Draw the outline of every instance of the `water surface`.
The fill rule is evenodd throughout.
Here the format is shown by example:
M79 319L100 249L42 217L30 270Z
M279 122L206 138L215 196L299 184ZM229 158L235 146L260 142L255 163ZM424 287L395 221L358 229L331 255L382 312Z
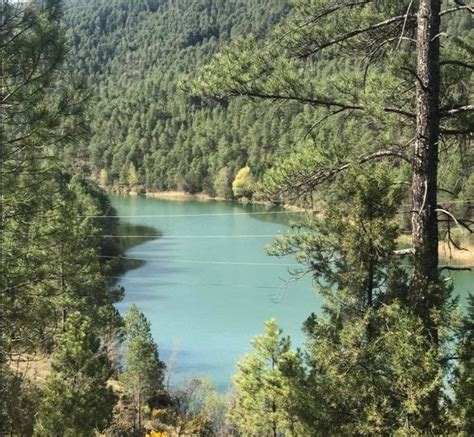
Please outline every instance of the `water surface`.
M290 271L299 270L291 258L279 259L265 255L264 247L272 241L272 236L284 232L292 214L276 213L262 214L266 208L259 206L245 206L222 202L175 201L138 197L113 197L113 203L123 221L153 228L162 236L127 250L127 257L148 259L140 268L127 272L121 279L121 284L125 289L125 298L117 307L124 313L134 302L151 322L153 336L158 343L161 357L173 370L172 382L176 384L193 375L210 376L222 391L227 388L238 359L251 350L250 341L257 334L261 333L266 319L275 318L285 333L291 334L296 346L302 343L301 325L309 314L319 310L322 299L313 292L310 277L305 277L296 281Z
M112 197L113 203L124 222L147 227L160 237L135 246L127 251L127 257L147 260L137 269L128 272L119 279L125 290L125 298L117 307L124 313L134 302L151 322L153 336L158 343L161 357L172 370L172 384L178 384L187 378L197 375L210 377L221 390L227 390L238 359L251 350L250 341L256 335L262 332L264 321L274 317L284 332L291 335L295 346L302 345L301 325L311 312L319 312L322 300L313 290L311 278L306 276L298 280L289 272L299 270L291 258L279 259L265 255L264 247L272 241L272 236L284 232L292 215L277 209L267 214L263 206L246 206L223 202L175 201L139 197ZM473 288L474 276L473 272L455 272L453 276L457 293L465 297ZM144 236L128 235L136 241Z

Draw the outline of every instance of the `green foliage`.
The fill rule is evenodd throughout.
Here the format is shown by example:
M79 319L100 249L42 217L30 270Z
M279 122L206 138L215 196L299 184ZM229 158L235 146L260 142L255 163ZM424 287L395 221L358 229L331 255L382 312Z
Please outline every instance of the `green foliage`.
M236 198L241 198L243 197L248 198L252 198L253 194L256 189L256 182L250 172L250 168L247 166L238 171L234 180L232 184L232 189L233 193Z
M0 286L2 303L0 364L2 377L0 434L32 435L38 404L38 391L18 369L12 374L13 361L29 363L35 353L57 351L55 368L56 374L49 378L36 429L43 427L49 431L37 431L42 435L56 435L68 427L80 433L82 424L87 435L96 427L102 427L108 421L114 398L104 384L110 374L105 354L99 350L100 341L88 333L92 330L105 341L112 336L119 321L118 313L113 305L121 296L121 290L111 289L107 275L109 267L103 257L116 254L114 243L103 238L104 234L116 233L117 221L96 219L89 216L114 215L108 197L97 186L79 177L72 177L63 171L60 159L63 150L86 134L82 95L62 66L66 51L64 31L59 24L61 13L60 1L42 1L2 3L1 35L2 87L0 134L2 208L0 224L2 248ZM87 361L97 364L97 371L74 366L60 354L61 348L71 349L77 339L74 359L80 367ZM76 320L77 311L85 318L81 328ZM63 394L77 398L60 399ZM87 333L78 337L81 329ZM29 408L27 417L22 413ZM88 408L96 409L91 415Z
M92 176L97 177L102 169L107 170L110 184L129 184L128 172L132 164L136 170L139 183L149 190L176 189L213 194L214 181L222 167L228 167L231 181L240 168L248 163L258 176L269 166L274 155L283 153L292 139L288 130L293 114L280 110L263 111L243 102L221 102L204 106L201 99L189 96L181 91L183 75L194 74L198 66L205 64L221 46L237 36L252 33L261 37L288 12L285 0L239 0L231 3L225 0L157 1L152 8L147 1L116 0L110 1L71 0L66 2L64 21L71 47L70 64L75 72L86 76L92 93L91 118L92 138L78 147L67 149L66 158L74 167L83 166L85 155ZM306 121L299 120L294 128L303 131L308 127ZM187 87L189 81L185 79L183 85Z
M302 110L308 114L309 120L303 135L290 124L289 129L293 139L283 155L273 155L285 161L288 156L286 175L271 174L264 185L270 199L294 201L302 195L314 196L315 188L354 163L391 158L396 161L404 155L409 159L413 140L415 95L413 87L416 57L413 39L415 35L417 2L340 2L303 0L292 2L293 9L271 33L267 34L263 40L252 36L235 40L216 54L208 65L202 68L190 87L194 95L220 101L233 97L247 96L253 99L294 105L291 121L299 120ZM440 107L446 107L470 104L470 88L465 79L471 76L470 68L449 61L469 59L474 34L466 11L442 15L442 30L453 36L441 47L442 71ZM440 162L440 185L453 194L443 196L452 199L468 188L467 182L472 170L472 154L468 149L468 137L443 135L445 145ZM456 117L444 117L443 126L468 131L472 125L472 111ZM362 31L383 22L376 30ZM373 153L382 150L389 153L378 155ZM410 167L403 170L409 178ZM273 178L273 188L267 184ZM404 166L403 158L397 165ZM394 38L394 34L406 36ZM262 112L268 107L262 104Z
M445 300L438 307L440 342L437 348L427 335L421 317L413 312L407 276L394 252L398 231L396 216L401 199L401 187L395 181L388 165L380 165L367 169L356 167L339 177L333 189L335 202L330 205L323 218L317 220L311 219L297 226L285 236L276 238L268 253L274 255L292 254L312 272L318 291L325 297L324 314L320 316L313 315L304 323L307 340L305 351L283 369L290 383L288 410L300 420L304 429L303 435L323 435L330 432L340 435L365 435L394 433L398 435L420 435L427 431L436 432L451 430L446 405L441 399L449 369L444 363L453 346L449 340L456 327L454 317L447 300L449 290L444 291Z
M459 336L456 353L458 363L453 373L451 382L453 387L454 395L454 400L451 411L454 429L458 431L460 435L468 436L474 433L474 402L472 393L474 392L474 296L469 294L467 313L463 319L459 332Z
M339 434L344 435L391 434L412 435L451 431L443 388L449 373L447 363L453 345L449 340L456 330L449 297L452 290L440 280L436 271L422 271L421 266L437 260L436 234L429 242L420 229L436 230L436 215L432 213L414 234L415 254L414 278L428 276L432 282L421 287L409 283L403 267L394 255L396 238L399 234L396 217L403 194L399 187L409 182L413 168L418 176L436 180L438 157L422 163L412 147L425 141L420 132L420 79L414 72L422 63L413 43L422 33L420 16L412 12L422 3L408 1L344 2L297 0L292 3L293 10L272 33L262 41L250 36L236 41L214 56L210 64L202 69L192 88L194 94L221 101L231 97L243 97L296 104L308 109L312 122L304 141L267 173L261 190L270 200L300 202L314 208L314 201L325 200L324 219L310 219L295 227L295 231L277 239L269 253L278 256L293 254L311 272L320 291L326 298L323 317L312 316L307 322L308 348L306 355L287 369L297 383L291 385L296 415L305 427L304 435ZM466 140L450 137L453 131L472 131L472 107L450 113L445 110L470 104L470 88L459 88L460 75L470 77L472 68L461 61L469 54L473 34L448 14L442 14L442 30L452 30L456 44L441 45L441 66L440 93L430 87L439 103L441 126L433 118L430 132L442 131L441 172L453 176L452 167L463 175L456 181L443 178L453 198L467 189L472 155L463 145ZM424 213L421 209L436 209L437 187L431 186L431 205L419 199L419 190L413 189L413 201L421 211L410 211L414 224ZM437 133L428 147L436 154L438 150ZM375 162L390 159L390 164L376 170ZM439 61L434 57L429 68Z
M228 167L224 167L220 169L215 178L213 187L216 196L225 199L231 199L233 196L231 186L231 181L230 172Z
M409 19L405 27L406 39L392 38L392 44L370 47L376 52L368 56L367 35L360 35L356 41L338 45L337 50L312 56L300 56L306 45L317 48L319 40L327 41L336 33L351 26L364 26L391 14L405 15L409 2L363 4L324 15L323 26L314 26L316 13L331 6L330 2L293 2L290 15L285 1L241 0L235 2L200 0L147 3L122 0L92 2L82 0L67 3L64 19L72 49L71 64L76 72L86 75L93 94L92 140L68 152L67 159L78 165L87 156L91 174L97 178L103 168L107 170L110 184L129 184L128 172L133 164L140 182L148 190L178 189L215 195L215 182L222 168L227 167L232 178L244 165L250 165L257 180L278 160L282 160L303 143L316 145L318 150L329 155L338 139L338 161L359 159L360 155L387 145L408 143L413 136L405 121L383 109L413 77L406 67L414 62L408 37L413 33L413 19ZM467 49L453 41L468 37L469 28L463 15L449 14L445 17L449 34L456 35L443 46L446 58L470 56ZM472 170L472 162L458 159L462 155L459 150L442 160L443 167L455 166L455 174L463 173L448 189L458 195ZM326 104L322 109L312 106L310 100L319 98L360 104L368 108L367 112L353 111L349 120L344 111L333 119L327 116L338 109ZM445 96L452 92L466 100L460 78L466 72L455 66L446 66ZM278 98L279 106L264 101L257 106L249 100L226 98L246 93L257 98L269 95ZM412 111L413 99L402 95L400 107ZM398 20L385 31L400 34L403 20ZM333 132L332 139L321 133L322 129ZM357 120L358 129L351 125L351 120ZM366 57L372 61L365 71ZM342 130L348 133L342 138L338 133ZM202 67L212 58L210 67ZM203 103L202 96L212 98Z
M347 306L346 302L338 308L342 317L336 320L326 317L311 317L306 324L308 340L304 364L292 370L290 374L296 374L292 388L296 414L304 424L306 431L305 435L319 435L331 432L341 435L372 435L389 433L396 435L421 435L430 430L434 433L448 429L446 423L442 424L432 415L431 398L442 388L444 372L440 364L441 356L426 338L422 322L403 306L395 302L381 306L372 311L363 311L359 318L352 317L350 323L342 321Z
M237 429L241 435L247 436L260 435L270 436L295 435L297 425L294 418L288 413L289 409L288 398L290 391L289 381L282 372L288 361L294 361L294 355L290 350L290 337L282 337L280 330L275 320L266 321L264 334L256 337L251 343L255 351L239 362L238 371L234 378L234 385L235 389L229 414L230 421Z
M113 407L117 399L111 388L106 384L112 373L106 351L101 345L100 341L93 333L91 320L77 312L70 315L64 332L59 339L53 355L52 369L53 373L48 377L39 410L34 435L90 436L96 431L102 431L111 421Z
M53 180L43 181L42 213L29 217L28 228L29 241L24 246L18 246L21 233L4 239L3 246L8 257L3 258L6 273L3 277L4 285L12 287L20 283L22 292L6 294L4 316L15 321L11 328L25 330L26 351L31 352L39 348L48 351L53 346L57 332L64 326L68 313L78 311L90 317L95 329L101 334L109 333L119 324L118 312L112 305L121 298L121 289L110 289L110 282L106 276L109 269L103 257L116 253L112 242L102 236L114 231L116 223L101 219L95 220L85 216L107 215L112 211L108 200L98 188L78 178L71 179L68 175L57 173ZM8 223L14 230L15 222Z
M127 179L127 182L129 186L133 187L139 183L139 178L135 167L133 163L131 163L129 167Z
M116 398L107 384L112 370L102 343L111 338L121 321L113 305L121 296L121 290L111 290L107 276L114 266L105 260L121 251L118 241L103 236L116 234L118 222L102 217L115 214L105 194L92 182L65 174L59 158L108 184L144 185L152 189L174 188L231 197L230 182L235 175L234 195L250 197L263 174L267 174L261 191L274 201L325 201L330 207L322 220L308 219L268 250L274 255L294 254L313 274L319 291L326 297L325 314L306 321L307 350L296 354L273 321L267 324L265 334L254 341L255 353L240 364L231 419L242 434L339 435L450 433L472 435L472 313L457 332L449 301L450 288L438 282L428 290L409 289L404 269L393 255L398 229L395 214L402 198L401 184L411 171L405 163L413 134L413 70L416 60L411 45L416 21L407 11L413 2L376 1L349 5L322 0L295 0L290 15L284 1L135 0L68 1L64 19L67 37L59 24L61 13L59 1L3 2L1 29L2 87L0 135L2 205L0 227L2 238L0 387L1 433L25 435L89 435L108 426ZM123 384L135 407L134 431L142 431L142 411L163 389L163 367L146 318L133 306L125 319ZM473 34L469 17L443 16L442 71L441 106L446 109L470 103L470 69L449 59L470 59ZM198 382L185 389L174 425L202 435L225 434L223 401L207 383ZM465 139L443 138L440 178L448 200L460 198L467 211L472 190L472 155ZM11 357L38 350L53 351L53 369L40 400L37 388L9 368ZM93 93L91 141L84 141L83 92L68 80L74 75L60 66L66 56L66 38L72 43L71 69L86 76ZM433 343L419 317L424 296L436 295L436 305L430 308L438 337ZM444 120L442 130L463 130L473 122L469 111ZM394 22L370 32L354 32L355 37L334 42L345 30L365 28L395 15ZM193 84L189 79L225 43L233 43L214 58ZM248 100L227 98L244 95L282 102L277 108L269 101L258 107ZM386 157L394 158L390 166L376 167L367 164ZM262 37L284 17L283 23L262 44ZM388 44L374 44L374 36L388 38ZM181 85L192 91L192 97L182 94ZM327 189L323 196L315 192L321 184ZM201 96L213 98L207 106Z
M2 418L1 428L3 435L28 436L32 436L36 418L32 413L37 411L42 394L39 388L34 384L24 378L22 373L19 369L15 369L2 366L0 369L0 385L2 405L1 404Z
M150 324L142 312L141 313L133 303L128 312L124 317L123 340L123 371L120 376L121 381L123 382L126 390L133 398L133 404L136 412L137 428L141 432L142 418L142 407L150 400L163 392L163 381L165 365L159 358L157 346L152 337L150 329Z

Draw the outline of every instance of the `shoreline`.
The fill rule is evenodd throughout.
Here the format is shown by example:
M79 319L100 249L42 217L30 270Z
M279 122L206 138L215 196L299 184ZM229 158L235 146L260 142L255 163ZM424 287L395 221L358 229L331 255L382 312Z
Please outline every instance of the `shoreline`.
M203 193L192 194L181 191L158 191L132 190L125 187L101 187L108 193L136 197L140 196L159 199L177 201L188 201L190 200L202 202L231 202L235 203L268 206L272 206L272 202L258 201L254 201L240 202L235 200L218 197L212 197ZM453 247L450 248L447 242L443 241L439 241L439 257L442 264L457 266L474 267L474 244L468 237L461 239L460 244L463 250L459 250ZM284 204L278 206L284 209L291 211L304 211L303 208L293 205L288 205ZM398 242L403 245L407 245L411 244L410 236L402 235L398 238Z
M276 205L268 201L258 200L251 200L247 199L240 201L236 199L228 199L221 197L213 197L204 193L197 193L193 194L182 191L175 190L165 191L148 191L140 189L138 190L129 189L125 187L109 186L100 186L109 194L113 194L134 197L139 197L139 196L166 200L181 201L187 201L192 200L202 202L229 202L237 204L248 205L277 206L286 210L293 211L304 211L304 208L293 205L284 204L280 205Z
M450 248L448 242L440 240L438 245L439 263L440 267L443 265L457 267L472 267L474 270L474 243L470 241L469 237L459 239L459 244L462 250L459 250L454 247ZM398 243L405 246L411 244L411 238L407 235L401 235L398 239Z

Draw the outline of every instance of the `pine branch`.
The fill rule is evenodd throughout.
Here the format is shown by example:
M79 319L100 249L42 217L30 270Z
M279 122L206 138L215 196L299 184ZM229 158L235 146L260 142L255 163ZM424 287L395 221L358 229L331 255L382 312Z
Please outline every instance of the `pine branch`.
M320 44L314 49L301 54L297 57L301 58L305 58L310 56L324 49L340 43L344 42L364 33L371 31L378 30L398 22L405 22L405 26L407 21L416 19L416 16L404 14L399 16L393 17L384 21L351 31L331 40L324 42Z
M345 110L367 110L367 107L361 104L346 103L324 98L311 98L292 95L285 95L264 93L251 90L247 91L238 91L236 90L230 93L231 96L244 96L256 98L275 100L283 100L294 101L302 103L309 104L316 106L335 107ZM414 119L416 114L396 107L384 107L383 110L388 113L394 113Z

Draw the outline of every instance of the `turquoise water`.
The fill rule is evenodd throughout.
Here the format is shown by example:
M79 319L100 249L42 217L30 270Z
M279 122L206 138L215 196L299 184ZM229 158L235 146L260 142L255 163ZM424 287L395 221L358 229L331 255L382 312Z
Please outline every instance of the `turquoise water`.
M220 202L174 201L137 197L113 197L113 203L124 222L151 227L162 236L129 249L126 256L148 260L142 266L123 275L119 282L125 289L125 298L117 307L123 313L134 302L151 322L153 335L159 346L160 356L171 369L171 384L178 384L187 378L197 375L210 377L222 391L227 389L239 358L251 350L250 341L256 335L262 332L264 321L274 317L284 332L291 335L295 346L302 345L301 325L310 313L319 311L322 300L313 290L311 278L306 276L296 281L290 271L299 270L291 258L279 259L266 256L263 248L272 241L272 236L284 232L292 215L276 210L269 214L263 214L266 208L259 206L246 206ZM472 289L473 272L456 272L454 277L458 293L464 295Z
M127 272L121 279L121 284L125 289L125 299L117 306L122 313L134 302L151 322L153 335L159 346L161 358L172 367L172 383L177 384L186 378L196 375L209 376L223 391L227 388L238 359L251 350L250 341L257 334L261 333L266 319L275 318L286 333L291 334L296 345L302 342L301 325L310 313L320 308L321 300L312 290L311 280L308 276L294 282L288 269L297 270L293 260L269 257L264 254L264 246L272 241L272 236L285 231L284 223L292 214L245 214L262 212L264 208L217 202L171 201L137 197L114 197L113 202L119 215L130 216L122 219L133 224L153 227L162 234L161 238L134 247L127 252L128 257L150 259L141 268Z

